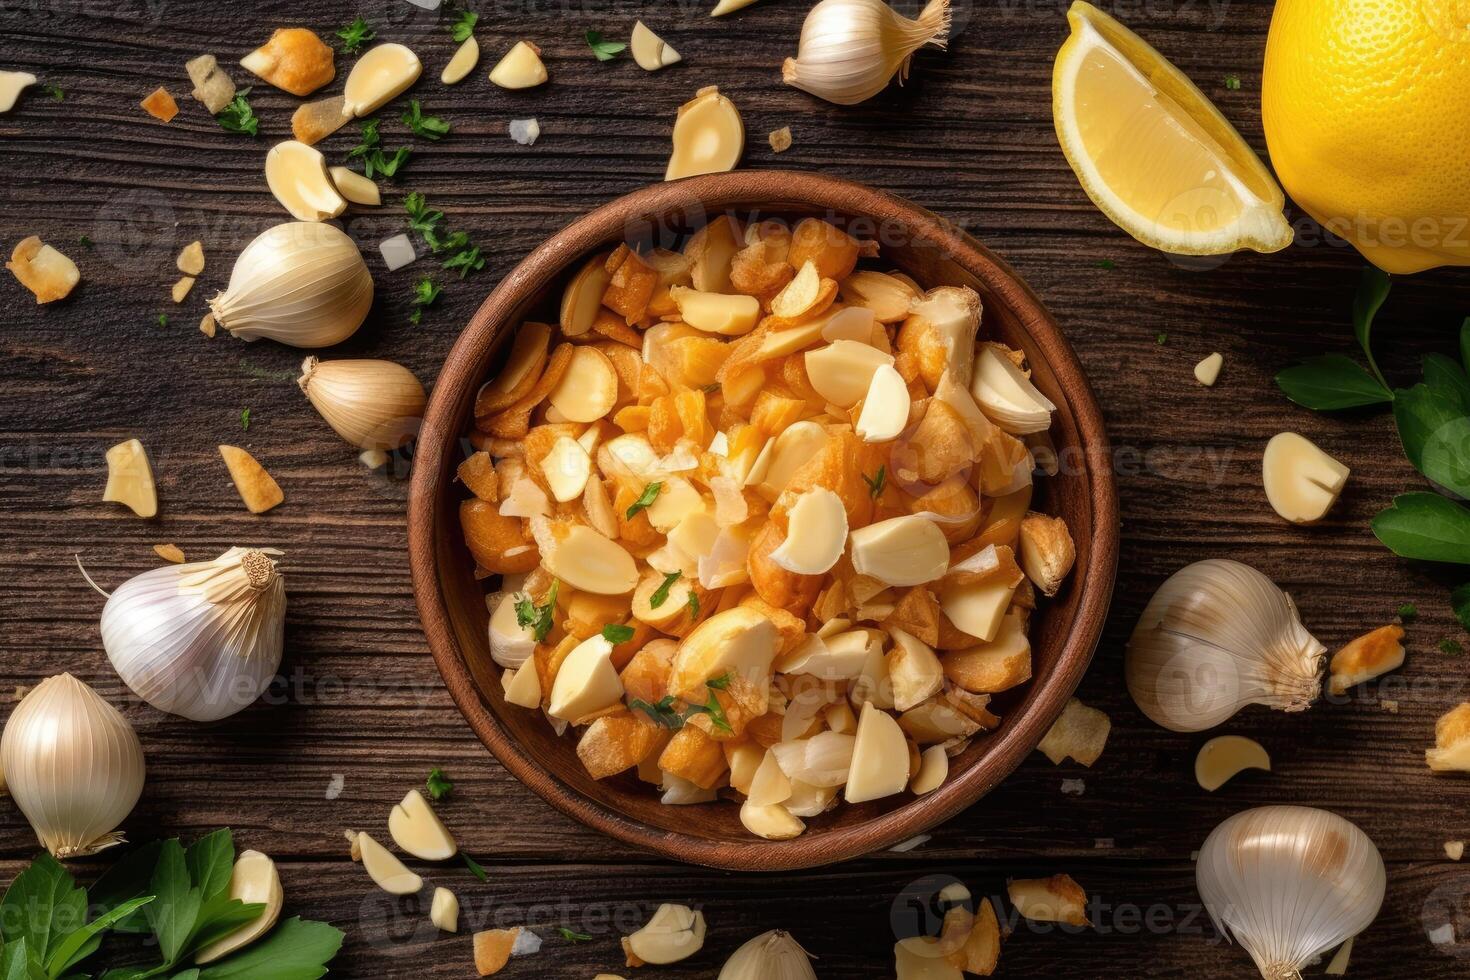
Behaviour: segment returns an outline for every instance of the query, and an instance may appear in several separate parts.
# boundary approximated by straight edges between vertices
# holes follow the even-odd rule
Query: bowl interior
[[[431,499],[415,501],[425,520],[413,519],[416,582],[431,643],[460,706],[495,755],[542,796],[568,813],[615,835],[685,860],[727,867],[771,869],[821,864],[890,846],[961,811],[1008,775],[1045,732],[1078,683],[1096,642],[1114,573],[1116,522],[1110,475],[1098,462],[1107,452],[1095,404],[1073,356],[1034,295],[998,259],[919,209],[866,189],[789,194],[776,187],[669,198],[668,190],[646,206],[596,212],[549,241],[501,284],[466,331],[439,380],[421,438],[414,479]],[[902,270],[924,286],[966,285],[978,291],[985,305],[980,334],[1026,352],[1036,385],[1058,406],[1051,434],[1061,466],[1057,475],[1038,479],[1034,508],[1065,517],[1078,548],[1077,568],[1057,598],[1043,601],[1032,620],[1033,678],[1028,684],[995,698],[991,707],[1003,720],[998,730],[978,736],[950,765],[950,777],[941,789],[917,799],[907,793],[862,805],[842,805],[808,822],[807,833],[790,842],[756,840],[740,824],[737,804],[667,806],[631,773],[599,782],[587,776],[576,756],[574,738],[555,736],[543,714],[507,705],[488,645],[486,595],[499,579],[478,581],[458,526],[458,503],[468,492],[453,480],[453,468],[473,450],[466,438],[474,392],[500,365],[516,327],[527,318],[554,321],[561,288],[585,256],[623,241],[636,245],[672,247],[719,213],[741,218],[820,216],[862,239],[879,240],[881,255],[859,267]]]

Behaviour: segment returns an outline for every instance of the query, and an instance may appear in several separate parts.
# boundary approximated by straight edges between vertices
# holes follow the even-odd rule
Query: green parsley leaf
[[[469,870],[482,882],[488,882],[488,875],[482,866],[467,854],[461,852],[461,858]]]
[[[698,619],[700,612],[700,604],[698,596],[695,591],[691,588],[688,598],[687,604],[692,619]]]
[[[1470,583],[1465,583],[1455,588],[1451,594],[1451,603],[1454,614],[1459,621],[1466,629],[1470,631]]]
[[[1457,393],[1447,392],[1422,383],[1395,393],[1393,411],[1403,449],[1408,459],[1425,477],[1463,497],[1470,497],[1470,455],[1464,451],[1470,444],[1470,421]]]
[[[1397,555],[1407,558],[1464,564],[1470,564],[1470,509],[1436,493],[1416,492],[1396,496],[1392,506],[1379,513],[1372,521],[1372,529],[1377,537]]]
[[[43,90],[55,101],[59,102],[63,101],[65,97],[65,93],[59,86],[52,84],[43,85]]]
[[[410,316],[410,320],[416,325],[420,322],[423,310],[437,301],[442,291],[441,287],[434,283],[432,279],[425,274],[414,286],[414,294],[411,300],[411,305],[415,308]]]
[[[726,672],[725,674],[715,678],[712,678],[706,681],[706,686],[713,689],[720,690],[727,690],[733,678],[733,672]]]
[[[1411,623],[1418,617],[1418,611],[1416,606],[1412,603],[1404,603],[1397,609],[1397,615],[1400,621],[1405,624]]]
[[[1354,360],[1342,354],[1329,354],[1308,359],[1277,374],[1274,380],[1292,402],[1315,411],[1330,411],[1391,402],[1394,394]]]
[[[663,488],[663,482],[653,482],[646,485],[642,493],[626,510],[626,520],[632,520],[638,512],[652,505]]]
[[[365,174],[370,180],[379,173],[388,178],[394,178],[401,167],[407,160],[412,151],[412,147],[401,147],[390,157],[385,155],[381,145],[381,137],[379,132],[380,120],[375,117],[363,122],[361,129],[361,139],[360,144],[348,151],[347,159],[362,158],[365,168]]]
[[[461,12],[458,20],[450,29],[453,40],[462,43],[471,37],[479,19],[479,13],[472,11],[466,10]]]
[[[408,110],[403,113],[402,120],[414,134],[432,141],[437,141],[449,132],[452,124],[438,117],[424,115],[419,101],[415,99],[410,101]]]
[[[410,192],[404,198],[404,206],[409,218],[410,229],[421,234],[436,252],[438,249],[436,231],[437,224],[443,217],[443,212],[429,208],[425,196],[419,192]]]
[[[453,789],[453,783],[442,769],[438,767],[432,767],[426,779],[426,788],[432,800],[440,801],[448,797]]]
[[[1438,646],[1441,651],[1447,654],[1454,655],[1458,655],[1463,653],[1464,649],[1461,643],[1455,639],[1446,638],[1441,641]]]
[[[1155,341],[1157,345],[1161,346],[1166,344],[1168,339],[1168,334],[1164,332],[1159,332],[1156,336]]]
[[[733,730],[724,711],[713,690],[711,690],[705,705],[690,705],[684,717],[686,721],[697,714],[707,714],[714,726],[724,732],[732,732]]]
[[[199,969],[199,980],[262,980],[267,977],[279,980],[308,980],[326,975],[327,965],[339,951],[344,938],[342,931],[328,924],[293,917],[278,924],[265,936],[239,952]]]
[[[164,313],[159,313],[156,319],[158,326],[162,327],[166,327],[168,323],[168,316]]]
[[[247,407],[240,412],[240,419],[242,430],[248,431],[251,423],[251,409]]]
[[[251,91],[251,86],[237,90],[232,101],[221,110],[216,119],[224,130],[237,133],[246,133],[254,137],[258,136],[259,120],[254,114],[247,97]]]
[[[517,621],[519,626],[532,628],[537,643],[543,642],[553,626],[553,617],[559,583],[557,579],[553,579],[547,594],[545,605],[537,606],[529,595],[522,594],[516,603]]]
[[[623,643],[633,639],[636,630],[630,626],[615,624],[608,624],[603,627],[601,634],[608,642],[615,644]]]
[[[672,695],[667,695],[654,705],[638,698],[633,698],[628,701],[630,709],[642,711],[660,726],[673,730],[679,730],[683,724],[683,718],[674,708],[675,700]]]
[[[650,608],[656,609],[662,606],[668,598],[671,586],[681,577],[682,572],[677,570],[666,575],[663,582],[652,594],[649,601]]]
[[[886,465],[880,465],[874,477],[870,478],[865,474],[861,474],[869,489],[870,497],[875,500],[882,496],[886,485]]]
[[[587,30],[585,37],[587,43],[596,57],[600,61],[610,61],[618,54],[625,50],[627,46],[625,43],[605,41],[599,32],[594,30]]]
[[[342,50],[346,53],[357,54],[364,43],[374,39],[376,35],[374,31],[362,16],[357,16],[353,22],[338,30],[335,35],[342,40]]]
[[[1388,384],[1377,365],[1371,349],[1371,331],[1374,319],[1390,292],[1391,283],[1389,274],[1369,264],[1363,271],[1353,305],[1354,333],[1366,356],[1373,375],[1384,388],[1388,389]]]
[[[94,241],[88,236],[84,234],[79,236],[78,241],[79,245],[90,250],[94,247]]]
[[[1241,80],[1237,75],[1232,74],[1224,76],[1224,85],[1227,90],[1236,91],[1241,89]]]
[[[573,943],[580,942],[589,941],[593,939],[592,935],[578,932],[562,925],[558,930],[563,939]]]
[[[1116,269],[1116,263],[1110,259],[1103,259],[1097,262],[1097,268],[1110,271]]]
[[[1470,373],[1470,316],[1463,321],[1460,336],[1460,351],[1462,363],[1466,371]]]
[[[458,252],[443,263],[443,268],[447,270],[460,270],[460,279],[464,279],[469,272],[482,270],[486,263],[479,247],[470,247]],[[455,234],[463,234],[461,231]]]

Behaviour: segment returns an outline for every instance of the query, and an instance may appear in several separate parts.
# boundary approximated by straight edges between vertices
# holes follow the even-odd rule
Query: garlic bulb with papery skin
[[[263,337],[301,348],[327,347],[345,340],[359,328],[371,307],[374,289],[372,278],[355,242],[336,226],[319,222],[289,222],[272,227],[255,238],[237,258],[227,290],[208,301],[217,324],[238,338],[253,341]]]
[[[1292,600],[1262,573],[1240,562],[1212,559],[1189,565],[1168,579],[1150,601],[1131,637],[1125,656],[1125,672],[1130,693],[1144,714],[1163,727],[1180,732],[1202,731],[1226,721],[1245,705],[1254,703],[1289,712],[1308,709],[1320,693],[1320,678],[1326,650],[1302,625]]]
[[[115,829],[132,811],[144,787],[145,767],[141,744],[129,721],[86,684],[67,673],[45,679],[22,699],[7,721],[0,742],[0,759],[10,794],[48,851],[59,859],[91,855],[126,839]]]
[[[312,355],[303,362],[302,373],[296,383],[329,425],[350,444],[366,450],[393,450],[412,440],[419,428],[426,402],[423,386],[409,370],[391,361],[374,359],[322,361]]]
[[[121,678],[134,693],[158,709],[197,721],[214,721],[236,713],[255,701],[271,682],[281,662],[286,601],[284,580],[271,557],[282,553],[273,549],[252,550],[236,547],[212,561],[160,567],[134,577],[112,592],[101,616],[103,646]]]
[[[784,930],[772,930],[749,940],[733,953],[719,973],[717,980],[816,980],[816,975],[811,965],[809,954]]]
[[[1376,918],[1384,897],[1386,884],[1385,864],[1373,842],[1353,823],[1325,810],[1296,806],[1269,806],[1237,813],[1220,824],[1202,845],[1196,867],[1197,887],[1218,930],[1234,939],[1252,956],[1263,980],[1300,980],[1302,967],[1366,929]]]
[[[911,20],[895,12],[884,0],[822,0],[808,14],[803,24],[796,58],[787,58],[782,68],[784,82],[838,105],[855,105],[880,93],[897,73],[900,84],[906,79],[912,54],[928,43],[944,48],[950,25],[949,0],[930,0],[916,19]]]

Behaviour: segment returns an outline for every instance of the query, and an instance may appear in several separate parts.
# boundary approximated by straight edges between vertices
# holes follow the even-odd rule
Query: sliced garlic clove
[[[1404,631],[1401,625],[1393,624],[1372,631],[1351,641],[1333,655],[1329,665],[1330,678],[1329,691],[1335,695],[1341,695],[1358,685],[1401,667],[1406,656],[1402,642]]]
[[[785,488],[798,469],[825,447],[830,437],[818,422],[805,420],[788,427],[769,442],[755,462],[746,481],[747,486],[754,484],[767,499],[774,501]]]
[[[560,436],[540,463],[541,469],[554,498],[559,502],[566,503],[582,496],[591,473],[591,459],[587,451],[578,441],[566,436]]]
[[[435,927],[444,932],[458,933],[459,905],[457,897],[447,888],[437,887],[433,895],[430,913],[430,921]]]
[[[984,344],[974,362],[971,393],[985,415],[1004,431],[1017,435],[1041,432],[1049,429],[1055,406],[1034,385],[1019,366],[994,345]]]
[[[106,502],[117,502],[127,505],[138,517],[151,518],[157,514],[157,497],[155,483],[146,451],[139,440],[131,439],[111,447],[107,452],[108,478],[102,499]]]
[[[844,795],[848,803],[863,803],[902,792],[908,786],[910,758],[907,739],[895,719],[869,702],[863,706],[859,720]]]
[[[0,113],[8,112],[13,108],[20,95],[25,88],[36,83],[36,76],[30,73],[15,71],[0,71]]]
[[[545,83],[548,79],[547,71],[540,57],[540,49],[524,39],[516,43],[489,72],[489,80],[500,87],[513,90],[531,88]]]
[[[363,117],[371,114],[404,92],[416,82],[422,71],[422,63],[416,54],[404,45],[396,43],[383,43],[375,46],[360,56],[348,77],[344,87],[345,109],[354,116]]]
[[[793,815],[782,805],[755,806],[748,801],[741,805],[740,816],[742,825],[753,834],[767,840],[787,840],[795,838],[804,832],[805,828],[803,821]]]
[[[329,175],[324,155],[313,147],[294,140],[279,143],[268,152],[265,165],[265,172],[269,188],[280,204],[294,217],[302,221],[317,222],[340,215],[346,208],[347,201],[338,192]]]
[[[889,628],[894,645],[887,662],[895,709],[901,712],[914,707],[940,692],[943,686],[944,674],[942,665],[932,648],[904,630]]]
[[[865,396],[879,367],[894,365],[893,357],[866,344],[850,340],[836,340],[826,347],[804,354],[804,362],[809,380],[818,394],[832,404],[844,409],[850,408]]]
[[[251,904],[259,903],[266,906],[256,918],[235,930],[199,949],[194,956],[195,964],[202,965],[215,961],[257,940],[271,930],[278,920],[283,904],[283,891],[275,863],[266,855],[252,849],[241,853],[234,863],[227,894],[229,899]]]
[[[965,633],[985,642],[993,641],[999,631],[1015,591],[1015,586],[1003,578],[965,585],[949,585],[940,590],[939,599],[941,609],[954,625]]]
[[[697,572],[698,559],[711,553],[717,542],[721,529],[715,518],[702,508],[685,516],[668,534],[668,544],[682,555],[686,561],[687,567]]]
[[[411,871],[395,856],[364,831],[357,834],[357,845],[364,868],[376,884],[385,891],[394,895],[404,895],[415,894],[422,890],[423,880]]]
[[[390,835],[399,848],[421,860],[442,861],[452,857],[459,851],[456,842],[428,802],[418,790],[411,790],[390,813],[388,825]]]
[[[539,672],[533,663],[528,662],[513,671],[507,671],[511,676],[504,686],[504,696],[507,703],[529,709],[535,709],[542,706],[542,690]]]
[[[611,280],[611,276],[606,267],[608,254],[597,254],[586,261],[564,290],[559,307],[559,321],[563,334],[567,337],[576,337],[586,334],[602,308],[601,300]],[[648,353],[645,349],[644,359],[649,360]]]
[[[905,280],[886,273],[863,270],[853,273],[841,282],[841,294],[843,301],[852,305],[848,308],[866,310],[872,318],[884,323],[901,322],[909,316],[911,307],[922,295]],[[871,336],[871,329],[864,333],[848,338],[865,341]]]
[[[757,0],[718,0],[717,4],[711,11],[710,16],[713,17],[723,16],[751,5]]]
[[[907,386],[902,377],[892,366],[884,364],[879,366],[873,374],[855,429],[858,436],[868,443],[884,442],[896,438],[908,424],[911,401]]]
[[[605,417],[611,410],[617,399],[618,383],[616,371],[607,355],[591,346],[578,346],[573,350],[571,361],[561,379],[548,396],[550,404],[559,411],[567,421],[589,423]]]
[[[1071,698],[1060,716],[1036,747],[1055,765],[1061,765],[1068,757],[1087,768],[1095,763],[1105,749],[1111,729],[1111,720],[1105,712],[1086,705],[1076,698]]]
[[[870,576],[889,586],[909,586],[920,585],[940,579],[948,568],[949,546],[942,531],[932,520],[910,515],[885,520],[850,532],[851,560],[857,574]]]
[[[1241,736],[1219,736],[1208,741],[1202,746],[1196,758],[1195,773],[1197,781],[1202,788],[1210,792],[1217,790],[1244,769],[1258,769],[1271,772],[1271,761],[1267,752],[1257,741]]]
[[[298,141],[307,145],[315,145],[340,129],[353,118],[342,95],[298,106],[292,116],[291,123],[292,135]]]
[[[933,745],[923,751],[919,770],[910,783],[909,790],[917,796],[924,795],[939,788],[947,778],[949,765],[948,754],[943,745]]]
[[[1028,920],[1035,922],[1058,922],[1080,927],[1088,926],[1086,893],[1070,875],[1060,874],[1044,879],[1016,879],[1008,882],[1007,892],[1014,909]]]
[[[875,318],[871,310],[858,306],[849,306],[838,311],[829,318],[820,320],[822,338],[830,342],[847,340],[870,345],[874,335]]]
[[[706,925],[702,913],[683,905],[662,904],[643,928],[624,938],[624,944],[628,951],[647,964],[664,965],[679,962],[697,953],[704,944]]]
[[[804,349],[824,338],[824,331],[828,321],[822,317],[797,326],[773,331],[763,338],[757,359],[763,361],[781,358]]]
[[[836,788],[847,782],[852,765],[856,741],[855,736],[826,731],[808,738],[779,743],[770,748],[782,770],[793,783],[793,794],[797,792],[799,782],[816,788]]]
[[[963,973],[950,962],[939,945],[939,940],[928,936],[918,936],[900,940],[894,947],[895,969],[896,980],[963,980]]]
[[[552,717],[575,723],[596,712],[618,703],[624,695],[624,689],[612,660],[612,644],[598,633],[580,643],[569,653],[556,674],[547,711]]]
[[[673,150],[666,170],[665,181],[704,174],[733,170],[743,153],[745,134],[741,117],[733,102],[719,93],[715,85],[698,90],[694,99],[680,107],[673,132]]]
[[[1217,381],[1223,366],[1223,355],[1217,352],[1211,354],[1197,364],[1194,369],[1194,376],[1199,383],[1206,386],[1213,386]]]
[[[1270,439],[1263,456],[1262,471],[1265,491],[1272,508],[1283,518],[1293,523],[1304,524],[1321,520],[1335,503],[1351,471],[1301,435],[1291,432],[1283,432]]]
[[[349,202],[367,206],[379,206],[381,202],[381,195],[377,184],[364,176],[345,167],[335,166],[329,169],[329,175],[338,192]]]
[[[510,351],[504,365],[493,380],[488,383],[489,390],[502,393],[514,391],[532,370],[539,372],[545,363],[551,334],[551,327],[543,322],[527,321],[515,333]]]
[[[750,332],[759,320],[761,312],[759,299],[751,296],[703,292],[685,286],[675,286],[669,291],[684,322],[702,331],[728,336],[739,336]]]
[[[837,633],[824,638],[812,635],[799,647],[780,661],[778,668],[781,673],[797,675],[811,675],[826,681],[853,681],[862,674],[875,649],[881,657],[883,635],[876,630],[856,629]]]
[[[696,695],[703,701],[706,680],[730,674],[743,685],[763,690],[768,686],[778,641],[777,631],[770,619],[747,606],[738,606],[712,615],[700,623],[681,643],[670,670],[668,688],[675,696]]]
[[[630,37],[629,49],[635,62],[646,71],[654,71],[680,61],[681,57],[674,49],[643,24],[641,20],[636,22]]]
[[[660,533],[667,534],[682,522],[688,515],[706,510],[704,498],[689,481],[681,477],[669,477],[661,482],[661,489],[646,510],[650,524]]]
[[[790,798],[792,789],[790,780],[781,768],[774,754],[767,748],[750,783],[747,795],[747,802],[754,807],[764,807],[783,803]]]
[[[788,529],[784,541],[769,555],[772,562],[795,574],[820,575],[831,569],[841,557],[845,549],[848,529],[846,511],[841,498],[829,489],[818,487],[807,491],[799,496],[788,512]]]
[[[446,85],[453,85],[463,80],[478,64],[480,53],[478,41],[472,34],[461,45],[441,73],[441,82]]]

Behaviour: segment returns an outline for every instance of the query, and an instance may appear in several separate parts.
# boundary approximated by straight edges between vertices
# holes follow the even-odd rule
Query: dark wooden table
[[[1446,578],[1388,555],[1366,526],[1396,491],[1420,487],[1384,414],[1323,418],[1287,404],[1270,379],[1299,356],[1352,348],[1348,310],[1362,260],[1291,211],[1308,241],[1272,258],[1244,254],[1199,271],[1136,244],[1091,207],[1057,148],[1050,115],[1051,59],[1066,33],[1063,0],[960,4],[951,51],[919,55],[911,82],[853,110],[833,107],[779,84],[779,61],[792,51],[807,3],[767,0],[725,20],[706,17],[707,3],[485,3],[478,34],[486,59],[468,82],[446,89],[436,78],[454,48],[443,16],[402,3],[11,0],[0,5],[0,68],[30,70],[66,93],[59,102],[34,89],[0,123],[0,247],[34,232],[76,257],[85,281],[69,301],[38,308],[9,276],[0,277],[0,507],[4,689],[69,669],[125,710],[147,749],[148,788],[127,826],[135,840],[233,826],[239,844],[270,852],[281,865],[289,913],[330,920],[348,933],[335,974],[356,977],[468,977],[472,928],[526,923],[547,937],[546,949],[503,975],[576,978],[623,970],[617,940],[664,900],[702,904],[711,930],[698,959],[639,975],[710,977],[739,942],[769,927],[793,929],[828,978],[890,976],[894,898],[924,875],[955,875],[986,895],[1003,893],[1006,877],[1069,872],[1094,896],[1093,929],[1082,935],[1020,925],[1001,958],[1004,976],[1247,978],[1248,958],[1224,944],[1201,911],[1190,856],[1220,819],[1248,807],[1280,801],[1330,807],[1368,830],[1390,865],[1389,895],[1380,919],[1358,943],[1354,976],[1464,977],[1470,945],[1433,947],[1426,929],[1465,916],[1470,871],[1444,859],[1442,841],[1470,836],[1470,783],[1429,774],[1422,759],[1438,715],[1467,696],[1465,659],[1438,651],[1440,639],[1461,634],[1448,609]],[[1032,758],[998,791],[914,850],[796,875],[738,875],[666,864],[570,823],[512,780],[475,740],[444,692],[418,627],[405,558],[404,483],[367,472],[308,406],[293,382],[302,353],[275,344],[204,338],[194,326],[247,240],[284,217],[262,179],[265,149],[286,137],[296,98],[257,84],[258,140],[225,132],[188,97],[183,61],[206,50],[228,65],[282,24],[304,22],[327,37],[357,14],[422,54],[427,71],[413,95],[455,127],[439,145],[421,141],[381,210],[353,208],[344,221],[366,250],[380,294],[369,324],[333,355],[392,357],[430,384],[457,331],[500,275],[549,234],[593,206],[662,177],[675,110],[699,87],[716,83],[739,104],[749,133],[746,166],[823,170],[901,194],[959,223],[1005,256],[1048,302],[1082,356],[1108,416],[1123,506],[1123,552],[1113,617],[1080,696],[1113,716],[1112,742],[1091,771]],[[1332,648],[1417,602],[1406,668],[1365,691],[1292,717],[1252,708],[1219,731],[1253,734],[1271,750],[1276,767],[1206,795],[1192,780],[1193,755],[1204,738],[1160,731],[1131,705],[1121,675],[1122,646],[1152,589],[1184,563],[1214,555],[1251,561],[1291,591],[1315,635]],[[101,601],[76,572],[74,553],[106,587],[157,564],[150,546],[164,541],[199,559],[242,543],[284,548],[290,598],[283,676],[262,702],[218,725],[195,725],[137,703],[110,669],[97,635]],[[438,765],[456,782],[444,817],[490,873],[485,885],[457,867],[428,872],[460,894],[466,930],[457,938],[434,934],[422,902],[389,900],[344,853],[343,828],[383,831],[388,807]],[[1112,6],[1198,81],[1260,150],[1259,75],[1271,7],[1267,0],[1128,0]],[[411,285],[429,264],[385,273],[375,243],[405,229],[401,197],[418,189],[486,250],[488,269],[463,282],[443,278],[445,295],[417,326],[408,321]],[[1284,427],[1303,431],[1354,469],[1346,495],[1322,527],[1288,527],[1267,508],[1258,473],[1264,440]],[[1400,282],[1379,323],[1380,358],[1390,375],[1408,379],[1423,352],[1453,350],[1453,329],[1469,310],[1462,273],[1439,272]],[[107,446],[136,435],[150,448],[160,485],[161,516],[146,523],[100,500]],[[581,38],[589,27],[622,39],[640,15],[684,54],[686,63],[650,76],[625,57],[599,64]],[[248,446],[280,479],[287,503],[262,518],[243,510],[214,449],[221,441]],[[484,80],[497,55],[522,36],[542,46],[553,81],[534,92],[504,93]],[[18,811],[0,806],[0,876],[7,880],[37,848]],[[178,308],[168,298],[177,249],[200,238],[210,263],[193,295]],[[183,107],[168,126],[145,116],[137,101],[163,83]],[[1198,387],[1190,369],[1213,349],[1227,359],[1218,387]],[[533,148],[507,139],[509,118],[537,116],[543,133]],[[396,106],[383,113],[386,145],[409,141]],[[777,158],[764,134],[789,124],[795,145]],[[335,163],[356,140],[355,126],[322,145]],[[592,942],[566,943],[555,927],[593,934]],[[1081,795],[1063,795],[1064,779],[1084,780]],[[85,880],[106,862],[80,862]]]

